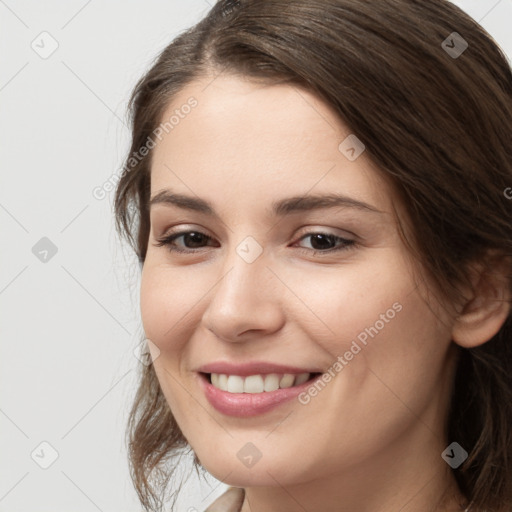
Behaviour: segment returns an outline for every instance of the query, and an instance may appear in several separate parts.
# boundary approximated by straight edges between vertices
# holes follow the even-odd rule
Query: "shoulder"
[[[204,512],[239,512],[241,508],[244,498],[245,493],[243,488],[229,487],[226,491],[213,502]]]

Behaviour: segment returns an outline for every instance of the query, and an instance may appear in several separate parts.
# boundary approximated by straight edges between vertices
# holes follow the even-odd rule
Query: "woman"
[[[137,85],[131,99],[133,143],[115,195],[117,228],[131,243],[141,262],[141,317],[153,363],[144,366],[129,425],[129,451],[133,480],[145,510],[161,510],[180,454],[190,446],[196,465],[231,486],[208,511],[333,511],[428,512],[439,511],[504,512],[512,509],[512,413],[511,284],[512,204],[505,191],[512,185],[512,74],[505,55],[478,24],[448,1],[390,0],[367,2],[360,0],[252,0],[237,2],[219,1],[201,22],[175,39]]]

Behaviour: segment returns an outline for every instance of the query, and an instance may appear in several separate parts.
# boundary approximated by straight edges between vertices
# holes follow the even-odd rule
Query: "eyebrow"
[[[297,196],[281,199],[273,202],[271,206],[271,211],[274,216],[280,217],[300,212],[337,207],[340,208],[347,208],[376,213],[384,213],[373,206],[362,201],[340,194],[329,194],[325,195],[319,195]],[[219,218],[212,204],[206,200],[196,197],[174,193],[168,190],[163,190],[154,196],[149,203],[150,207],[157,204],[162,204],[176,206],[180,208],[193,211],[214,217]]]

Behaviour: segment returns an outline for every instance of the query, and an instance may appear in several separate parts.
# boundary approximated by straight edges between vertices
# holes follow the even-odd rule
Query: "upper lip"
[[[258,361],[242,363],[236,363],[219,361],[204,365],[197,369],[198,372],[245,376],[260,374],[271,374],[269,373],[285,374],[321,373],[322,371],[318,369],[305,368],[301,368],[267,362],[262,361]]]

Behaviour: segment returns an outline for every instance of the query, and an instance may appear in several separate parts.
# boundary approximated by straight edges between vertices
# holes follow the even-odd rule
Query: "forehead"
[[[151,196],[167,187],[180,191],[210,197],[221,192],[224,199],[242,201],[241,193],[245,198],[279,197],[284,190],[288,195],[333,191],[353,196],[357,199],[376,204],[379,209],[389,209],[390,191],[379,173],[364,151],[354,160],[347,158],[355,153],[346,151],[351,145],[357,152],[362,149],[350,131],[328,105],[309,91],[290,85],[263,85],[238,77],[221,75],[216,78],[208,77],[189,84],[175,96],[164,112],[160,123],[168,123],[153,152],[151,175]]]

